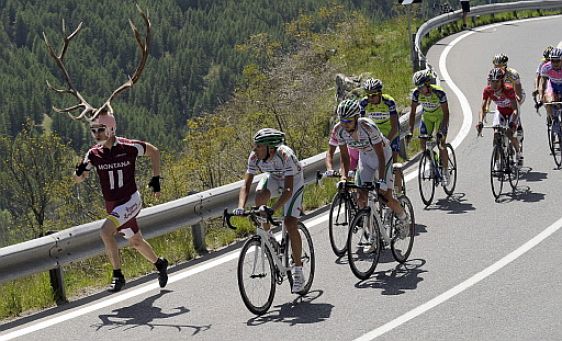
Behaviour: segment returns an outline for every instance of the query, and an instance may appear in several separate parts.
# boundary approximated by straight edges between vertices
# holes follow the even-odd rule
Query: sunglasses
[[[354,120],[352,119],[340,119],[340,122],[344,124],[348,124],[354,122]]]
[[[375,92],[373,93],[368,93],[367,96],[369,97],[373,97],[383,94],[380,92]]]
[[[104,127],[101,127],[97,128],[91,128],[91,132],[94,134],[102,133],[105,132],[106,128]]]

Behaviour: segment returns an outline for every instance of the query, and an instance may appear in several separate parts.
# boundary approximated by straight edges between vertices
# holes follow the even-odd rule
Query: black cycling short
[[[470,6],[469,1],[460,1],[462,10],[464,12],[470,12]]]

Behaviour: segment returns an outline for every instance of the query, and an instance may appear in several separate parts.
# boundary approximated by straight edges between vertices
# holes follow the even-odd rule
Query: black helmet
[[[506,65],[508,61],[508,56],[502,53],[495,55],[492,62],[493,62],[494,65]]]

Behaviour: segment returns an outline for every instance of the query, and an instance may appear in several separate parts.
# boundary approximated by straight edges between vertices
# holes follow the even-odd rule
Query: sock
[[[124,277],[123,273],[122,273],[121,269],[114,269],[113,272],[113,277]]]

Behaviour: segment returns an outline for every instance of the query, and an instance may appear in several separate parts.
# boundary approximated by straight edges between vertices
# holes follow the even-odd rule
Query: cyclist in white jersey
[[[538,96],[539,90],[539,85],[541,77],[540,72],[543,65],[549,61],[549,57],[551,50],[555,47],[551,45],[549,45],[544,49],[543,53],[543,57],[537,68],[536,72],[535,83],[535,89],[532,94],[536,99],[537,94]],[[540,101],[544,99],[540,98],[536,101]]]
[[[292,293],[298,293],[303,290],[304,280],[301,257],[302,249],[302,241],[298,229],[298,221],[303,212],[302,207],[304,184],[303,168],[292,149],[284,144],[284,133],[278,130],[270,128],[265,128],[258,131],[254,137],[254,147],[249,156],[247,169],[244,179],[244,185],[240,188],[238,207],[233,213],[239,215],[243,213],[255,175],[259,173],[266,173],[265,177],[260,180],[256,189],[255,204],[264,215],[270,215],[278,209],[283,207],[284,225],[288,233],[295,262],[292,270],[293,278]],[[270,207],[266,206],[273,192],[281,194],[276,202]],[[269,230],[269,224],[263,223],[264,229]]]
[[[374,122],[367,118],[360,117],[361,109],[359,101],[353,100],[344,100],[338,105],[337,112],[340,121],[333,128],[329,142],[331,149],[338,145],[340,152],[340,160],[343,165],[342,180],[346,180],[349,167],[349,161],[347,147],[350,146],[359,149],[359,163],[356,181],[359,186],[371,183],[378,178],[379,191],[389,207],[395,212],[402,225],[407,227],[410,223],[410,217],[393,195],[393,181],[392,152],[389,140],[384,137]],[[359,190],[358,204],[360,208],[366,207],[368,196],[367,190]],[[326,158],[327,175],[333,173],[332,159]]]

